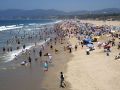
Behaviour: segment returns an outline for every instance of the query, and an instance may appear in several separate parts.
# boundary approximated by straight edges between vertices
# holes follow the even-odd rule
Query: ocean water
[[[40,24],[45,23],[50,23],[55,21],[56,20],[43,19],[39,20],[0,20],[0,26],[5,26],[18,25],[24,25],[22,24],[27,25],[31,23],[42,23]]]
[[[55,23],[62,22],[59,20],[60,21],[56,20],[45,20],[41,19],[43,20],[0,20],[0,63],[5,63],[11,61],[15,58],[15,55],[19,55],[22,52],[23,48],[22,48],[25,43],[26,48],[29,49],[36,44],[34,43],[37,42],[41,44],[42,44],[46,43],[44,41],[45,39],[48,40],[54,36],[55,35],[44,35],[45,30],[46,31],[49,32],[49,33],[53,31],[53,26]],[[21,43],[18,45],[16,42],[16,40],[20,40]],[[5,47],[6,52],[3,52],[3,47]],[[12,47],[12,52],[9,50],[7,49],[9,48]],[[28,37],[31,37],[32,35],[32,39],[28,40]],[[21,49],[16,49],[18,47]]]

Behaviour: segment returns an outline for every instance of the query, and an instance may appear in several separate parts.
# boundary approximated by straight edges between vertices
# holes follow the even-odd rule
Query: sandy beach
[[[107,25],[116,26],[120,26],[120,21],[104,21],[100,20],[102,21],[94,20],[80,20],[83,22],[87,23],[91,23],[95,25]]]
[[[66,75],[67,77],[67,82],[68,80],[71,84],[72,90],[119,90],[120,88],[120,76],[119,78],[120,72],[120,61],[115,61],[114,58],[116,54],[118,54],[119,51],[117,49],[113,48],[112,52],[108,58],[103,52],[103,50],[99,50],[97,47],[95,51],[91,52],[91,55],[87,56],[86,57],[85,50],[86,49],[82,49],[79,47],[78,51],[73,52],[73,57],[69,60],[71,61],[67,64],[68,66]],[[77,42],[75,38],[74,38],[70,40],[73,44],[73,46]]]
[[[66,65],[68,66],[66,75],[67,77],[67,81],[71,83],[72,90],[119,90],[120,88],[120,76],[119,78],[120,72],[120,60],[115,60],[114,58],[120,51],[115,47],[112,48],[112,53],[111,51],[110,56],[106,56],[103,50],[104,49],[99,49],[97,46],[97,42],[95,45],[95,51],[92,51],[90,55],[88,57],[85,53],[86,48],[85,46],[82,50],[80,46],[78,50],[79,51],[75,51],[71,54],[73,54],[73,56],[70,60],[70,62]],[[94,21],[82,21],[84,22],[91,23],[99,26],[100,25],[105,25],[105,23],[102,21],[96,21],[92,20]],[[119,26],[120,24],[120,22],[116,21],[108,21],[107,20],[106,25],[110,25],[117,26],[115,25]],[[69,40],[74,46],[78,41],[75,37]],[[105,37],[104,38],[100,40],[101,42],[101,40],[105,41],[106,40],[104,39],[108,37]],[[119,38],[118,41],[120,41]]]
[[[60,90],[63,88],[60,88],[60,72],[66,72],[67,66],[67,64],[72,56],[72,55],[67,52],[69,51],[64,51],[63,45],[64,46],[66,45],[66,41],[65,39],[64,44],[60,44],[59,42],[55,45],[54,46],[52,51],[50,48],[50,46],[46,46],[45,48],[45,52],[44,50],[43,55],[47,53],[50,53],[53,57],[52,63],[49,64],[49,68],[47,72],[44,72],[43,64],[47,59],[47,57],[45,56],[42,57],[42,61],[41,63],[41,58],[38,59],[38,61],[32,61],[31,67],[29,64],[26,66],[22,66],[21,67],[20,62],[23,61],[18,58],[18,61],[15,61],[15,60],[10,63],[14,64],[18,64],[15,66],[17,67],[11,66],[5,69],[4,68],[0,70],[0,87],[1,85],[0,90]],[[67,85],[66,90],[69,90],[70,86],[70,85],[67,81],[66,83]],[[55,48],[59,50],[59,51],[56,55],[54,51]],[[40,46],[37,46],[37,48],[38,50]]]
[[[49,52],[52,56],[52,63],[48,63],[48,71],[44,71],[43,65],[44,61],[48,60],[48,56],[42,56],[42,58],[39,57],[37,61],[34,60],[35,56],[31,57],[33,58],[31,65],[23,66],[20,65],[21,59],[17,58],[19,60],[15,60],[10,63],[15,64],[19,65],[15,67],[9,67],[5,70],[4,68],[0,70],[0,90],[64,90],[114,90],[120,90],[120,60],[115,60],[115,56],[119,54],[120,52],[118,48],[117,50],[117,45],[120,41],[117,37],[115,42],[116,46],[111,47],[111,52],[108,53],[110,54],[108,57],[104,51],[103,46],[102,49],[98,48],[97,42],[94,42],[94,44],[95,50],[91,51],[90,50],[90,55],[86,55],[86,49],[89,48],[84,45],[83,49],[79,43],[78,37],[76,37],[77,27],[74,23],[68,23],[72,21],[67,21],[67,25],[66,22],[61,25],[60,30],[56,31],[57,33],[61,33],[61,35],[58,34],[58,40],[55,46],[54,42],[52,42],[53,47],[52,49],[50,48],[51,42],[46,46],[44,52],[43,50],[43,55]],[[64,72],[65,78],[66,87],[62,88],[60,86],[60,72]],[[106,42],[109,38],[105,35],[101,36],[98,40],[100,42]],[[64,49],[65,46],[67,48],[67,46],[72,49],[71,54],[69,50],[69,49]],[[67,29],[65,30],[67,31],[61,31],[62,27]],[[36,48],[38,51],[40,48],[39,44]],[[74,49],[75,45],[77,45],[77,50]],[[102,25],[98,21],[98,25]],[[115,24],[112,25],[119,25],[119,23]],[[63,38],[64,34],[66,34],[67,35]],[[55,52],[55,49],[57,49],[57,52]],[[33,52],[30,53],[33,55]],[[91,21],[95,23],[97,22]],[[69,29],[69,27],[73,27]],[[64,40],[60,40],[62,39],[66,39]],[[74,29],[74,31],[71,30]]]

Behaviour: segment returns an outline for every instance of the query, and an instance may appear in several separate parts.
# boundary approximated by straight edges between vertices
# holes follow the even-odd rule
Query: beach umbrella
[[[91,40],[93,39],[87,38],[83,40],[87,43],[91,43],[93,41]]]
[[[91,48],[95,46],[92,44],[87,44],[87,47],[91,47]]]

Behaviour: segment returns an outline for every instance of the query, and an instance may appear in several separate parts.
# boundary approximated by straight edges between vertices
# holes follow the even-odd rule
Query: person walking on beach
[[[64,81],[64,77],[63,72],[60,72],[60,87],[64,88],[65,86],[66,88],[66,85]]]

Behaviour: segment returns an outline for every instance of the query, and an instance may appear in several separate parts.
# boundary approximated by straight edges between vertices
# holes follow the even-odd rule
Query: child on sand
[[[44,63],[44,72],[47,71],[48,71],[48,62],[46,60]]]
[[[88,47],[86,50],[86,55],[89,55],[90,53],[90,49]]]

